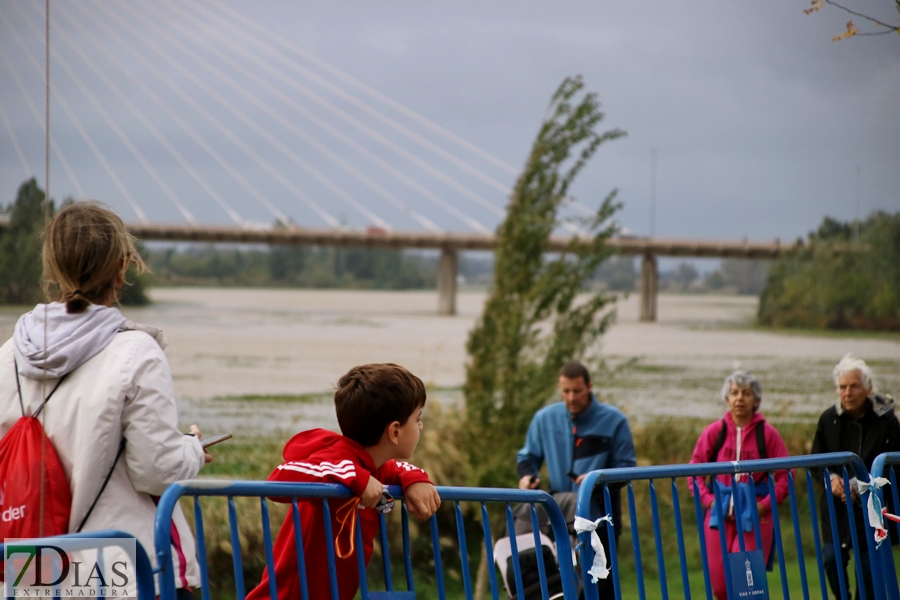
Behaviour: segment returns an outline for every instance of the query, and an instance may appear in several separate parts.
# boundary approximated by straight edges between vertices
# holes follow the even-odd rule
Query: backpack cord
[[[37,417],[43,409],[51,397],[68,375],[68,373],[61,377],[53,388],[35,412],[31,415],[32,419]],[[14,368],[16,376],[17,389],[21,412],[23,417],[26,417],[25,412],[21,386],[19,374],[17,366],[17,362],[14,357]]]
[[[110,480],[116,465],[125,448],[126,441],[123,436],[116,457],[109,471],[106,476],[102,485],[90,507],[77,528],[75,533],[81,532],[91,514]],[[46,405],[52,395],[59,387],[62,382],[68,375],[68,373],[60,378],[57,383],[51,391],[31,417],[36,418]],[[25,412],[20,380],[17,363],[14,357],[14,367],[16,378],[18,396],[23,417],[25,417]],[[43,481],[43,468],[42,470],[41,480]],[[43,493],[43,484],[41,488]]]
[[[126,442],[125,438],[123,437],[120,444],[116,457],[109,471],[106,476],[102,485],[90,507],[75,531],[75,533],[80,533],[95,507],[107,485],[112,475],[119,458],[120,458],[125,448]]]

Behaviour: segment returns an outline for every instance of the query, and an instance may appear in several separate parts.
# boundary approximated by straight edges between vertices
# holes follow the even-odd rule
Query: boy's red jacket
[[[296,434],[285,446],[283,462],[269,476],[268,481],[295,482],[338,483],[349,487],[357,497],[352,499],[334,499],[330,501],[332,534],[342,553],[346,554],[351,546],[351,522],[347,521],[342,530],[339,517],[353,516],[358,498],[365,489],[371,475],[386,485],[401,485],[404,491],[409,485],[420,482],[431,483],[423,470],[408,463],[390,460],[376,469],[372,458],[357,442],[331,431],[315,429]],[[309,599],[331,599],[328,562],[321,500],[305,500],[298,503],[302,532]],[[295,600],[301,597],[301,592],[292,515],[289,511],[274,545],[275,579],[279,600]],[[356,595],[359,583],[357,560],[355,551],[342,559],[335,556],[340,600],[350,600]],[[373,540],[378,530],[378,513],[372,509],[359,508],[365,564],[369,562],[373,548]],[[259,585],[247,595],[247,600],[269,600],[269,572],[266,568]],[[291,501],[284,498],[275,498],[276,501]]]

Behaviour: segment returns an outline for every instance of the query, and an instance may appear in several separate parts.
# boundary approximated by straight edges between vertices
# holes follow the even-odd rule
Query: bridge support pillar
[[[456,315],[456,298],[458,263],[458,255],[456,249],[446,248],[442,248],[438,267],[437,280],[438,302],[438,315]]]
[[[655,322],[657,318],[658,274],[658,264],[655,256],[651,254],[644,254],[641,267],[641,279],[640,290],[641,294],[640,315],[640,321],[645,322]]]

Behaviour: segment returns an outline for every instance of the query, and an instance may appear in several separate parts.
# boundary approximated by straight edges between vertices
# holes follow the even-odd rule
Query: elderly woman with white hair
[[[723,418],[707,426],[697,441],[690,463],[701,463],[723,461],[737,461],[788,456],[787,449],[780,435],[772,425],[768,424],[758,410],[762,399],[761,384],[752,374],[737,370],[725,379],[722,394],[728,408]],[[701,503],[706,511],[704,527],[711,583],[716,599],[726,599],[726,587],[719,527],[724,527],[727,553],[740,551],[740,543],[735,516],[734,496],[738,494],[743,538],[746,550],[757,550],[752,514],[752,502],[757,503],[763,554],[767,565],[772,555],[773,543],[772,503],[765,472],[752,475],[744,474],[737,476],[733,490],[731,475],[718,475],[724,523],[719,523],[714,505],[716,497],[711,482],[697,480]],[[780,504],[788,495],[787,471],[775,472],[776,503]],[[688,484],[693,495],[693,481],[689,479]]]

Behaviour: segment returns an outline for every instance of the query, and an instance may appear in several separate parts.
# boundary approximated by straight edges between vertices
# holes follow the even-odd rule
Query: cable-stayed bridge
[[[489,249],[518,169],[344,72],[238,10],[214,0],[178,4],[175,0],[142,0],[114,4],[97,0],[50,3],[49,20],[42,2],[1,1],[0,12],[0,181],[8,198],[20,180],[44,172],[46,41],[49,30],[51,119],[49,187],[53,197],[97,198],[113,206],[143,239],[152,239],[441,248],[439,308],[444,314],[455,311],[456,252],[463,249]],[[623,252],[644,255],[642,318],[655,321],[656,256],[776,256],[779,244],[620,239],[614,241]],[[594,209],[571,199],[564,208],[558,244],[581,232],[576,217],[592,216]]]

